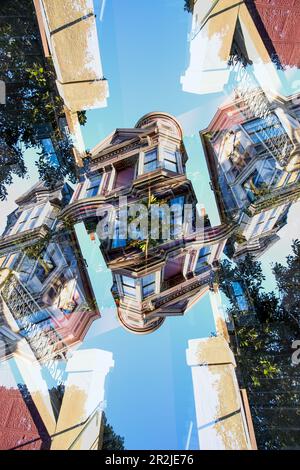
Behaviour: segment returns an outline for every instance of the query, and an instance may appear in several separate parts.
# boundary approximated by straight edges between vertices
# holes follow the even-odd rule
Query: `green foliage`
[[[73,231],[75,223],[74,219],[73,218],[69,216],[66,216],[62,218],[62,226],[63,230],[72,231]]]
[[[49,273],[51,269],[51,268],[48,264],[44,259],[44,254],[46,249],[50,242],[52,237],[52,233],[50,233],[37,242],[23,249],[23,252],[28,258],[39,262],[40,265],[44,268],[45,272],[45,273]]]
[[[286,446],[300,446],[299,439],[295,438],[289,434],[289,425],[292,431],[295,425],[294,420],[289,417],[299,409],[299,398],[293,396],[293,390],[300,385],[299,380],[291,363],[292,343],[294,339],[298,338],[299,331],[290,320],[290,308],[295,309],[299,290],[299,266],[300,244],[296,239],[292,247],[293,252],[287,259],[287,266],[276,263],[274,271],[280,296],[273,292],[266,292],[263,286],[264,277],[260,262],[248,256],[242,261],[236,264],[226,261],[222,262],[219,277],[220,287],[227,297],[230,303],[228,314],[232,318],[234,326],[234,340],[232,344],[235,350],[240,380],[240,385],[247,389],[259,449],[280,449]],[[239,283],[246,301],[242,310],[237,294],[232,287],[235,282]],[[282,417],[281,421],[285,423],[285,435],[282,434],[278,425],[278,416]]]
[[[293,319],[296,324],[300,327],[300,240],[297,239],[292,242],[292,253],[286,259],[286,266],[276,262],[273,267],[273,273],[275,277],[280,295],[283,312],[284,317],[289,317]]]
[[[56,88],[56,78],[54,69],[51,59],[45,59],[41,43],[32,0],[17,0],[13,2],[9,0],[1,0],[2,17],[0,28],[0,80],[4,81],[6,85],[7,97],[6,104],[0,106],[0,200],[4,200],[7,196],[7,188],[12,182],[14,174],[24,179],[27,173],[23,158],[24,151],[31,146],[41,149],[41,131],[45,128],[49,129],[49,137],[58,145],[58,162],[55,166],[45,155],[41,155],[37,163],[41,179],[49,186],[53,186],[55,181],[68,177],[74,182],[76,178],[76,172],[72,160],[73,156],[70,150],[70,142],[65,143],[65,137],[59,127],[59,120],[64,114],[64,104]],[[85,113],[81,113],[79,118],[81,123],[85,123]]]
[[[194,12],[193,11],[195,0],[185,0],[184,3],[184,10],[190,13]]]
[[[245,243],[247,241],[245,237],[241,232],[242,231],[237,230],[234,235],[233,238],[233,239],[236,243],[241,244]]]
[[[124,438],[118,435],[114,432],[113,427],[109,424],[108,424],[106,416],[104,414],[103,420],[104,418],[104,428],[103,443],[102,450],[110,450],[112,451],[123,450],[125,449],[124,444]]]
[[[67,137],[63,137],[61,140],[56,142],[56,153],[58,157],[58,161],[54,163],[52,158],[42,149],[39,153],[39,158],[35,165],[37,165],[40,177],[50,189],[54,189],[56,186],[58,181],[63,181],[66,177],[74,184],[78,181],[78,172],[72,150],[72,144]]]
[[[78,118],[80,125],[84,126],[86,124],[87,120],[86,111],[80,111],[77,113],[78,117]]]

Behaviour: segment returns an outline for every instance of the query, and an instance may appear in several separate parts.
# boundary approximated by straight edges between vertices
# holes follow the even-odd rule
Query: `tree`
[[[299,328],[300,326],[300,240],[297,239],[292,242],[292,253],[286,259],[286,266],[279,263],[275,263],[273,270],[277,284],[284,316],[291,318]]]
[[[125,449],[124,444],[124,438],[118,435],[114,432],[113,428],[109,423],[108,425],[107,419],[105,415],[103,415],[104,425],[104,430],[103,439],[102,450],[113,450],[111,451],[123,450]]]
[[[219,280],[220,286],[234,307],[238,307],[236,294],[233,288],[234,283],[239,283],[249,306],[249,310],[253,311],[259,321],[263,323],[272,320],[278,320],[282,318],[282,309],[279,300],[274,292],[264,292],[263,283],[265,279],[260,262],[255,260],[249,253],[246,257],[235,265],[227,260],[224,260],[221,265],[222,268],[219,275]]]
[[[7,186],[12,183],[13,174],[24,178],[27,172],[23,157],[24,151],[30,147],[35,147],[41,151],[38,165],[40,176],[47,184],[54,185],[53,181],[67,177],[73,181],[78,177],[72,153],[72,146],[61,129],[59,121],[64,115],[64,103],[57,90],[55,70],[51,59],[46,59],[43,52],[34,8],[32,0],[2,0],[1,5],[0,44],[0,78],[6,85],[6,104],[0,106],[0,200],[6,199],[7,193]],[[55,143],[57,156],[56,165],[45,153],[41,144],[41,136],[46,133],[49,138]],[[85,112],[80,112],[79,117],[80,124],[85,124],[86,120]]]
[[[298,337],[299,332],[284,311],[282,300],[273,292],[266,292],[263,286],[264,277],[260,262],[247,255],[244,260],[234,264],[226,260],[222,262],[219,277],[220,287],[229,300],[230,304],[227,315],[233,320],[234,330],[232,337],[232,346],[234,350],[238,367],[239,383],[247,389],[258,446],[262,449],[278,449],[291,446],[300,448],[299,435],[299,427],[295,418],[299,409],[300,399],[296,391],[300,384],[295,368],[291,363],[291,346],[294,339]],[[289,258],[291,266],[296,260],[299,246],[293,256]],[[283,421],[286,429],[284,434],[281,429]]]
[[[188,13],[192,13],[193,11],[195,0],[185,0],[184,5],[184,10],[188,12]]]

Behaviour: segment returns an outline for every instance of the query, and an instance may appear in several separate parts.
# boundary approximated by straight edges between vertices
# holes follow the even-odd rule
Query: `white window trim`
[[[142,175],[152,173],[152,171],[147,172],[144,171],[145,158],[145,154],[149,153],[155,150],[156,150],[157,154],[157,158],[158,166],[156,170],[152,170],[155,171],[159,168],[159,163],[161,162],[161,158],[160,145],[157,145],[157,144],[149,148],[143,152],[141,152],[141,168],[139,166],[139,169],[141,169],[141,173],[140,174]]]
[[[197,251],[195,258],[193,262],[192,268],[192,272],[195,274],[200,252],[202,248],[211,247],[211,251],[209,255],[209,257],[207,263],[210,264],[213,262],[215,254],[217,250],[217,244],[216,246],[216,250],[214,253],[214,245],[207,245],[203,244]]]
[[[47,204],[41,204],[32,207],[24,210],[22,213],[29,211],[30,213],[29,217],[28,218],[23,226],[21,231],[17,233],[24,233],[27,229],[28,230],[30,223],[31,225],[32,217],[40,207],[43,207],[43,209],[39,215],[35,222],[34,226],[30,229],[33,230],[42,224],[40,222],[44,217],[46,209],[47,211],[47,206],[51,205],[47,202]],[[21,217],[17,220],[15,225],[11,233],[12,235],[16,234],[20,225],[22,221],[22,214]]]
[[[157,284],[159,273],[155,272],[152,273],[149,273],[142,277],[137,279],[138,283],[137,284],[139,288],[139,292],[138,293],[140,300],[141,301],[152,298],[155,295],[160,292],[157,292],[158,288],[158,282]],[[149,275],[154,275],[154,291],[152,294],[145,297],[143,296],[143,292],[142,279]],[[158,277],[157,275],[158,273]]]
[[[82,184],[81,182],[82,186],[81,189],[79,193],[79,197],[76,198],[76,202],[77,201],[85,199],[89,199],[87,198],[86,197],[86,192],[91,180],[90,178],[86,177],[85,176],[85,180]],[[104,181],[103,173],[99,173],[99,177],[100,175],[101,177],[101,181],[98,190],[97,194],[94,196],[92,197],[96,197],[101,194]],[[97,177],[98,175],[94,175],[94,177]],[[80,196],[84,195],[83,196],[83,197]]]

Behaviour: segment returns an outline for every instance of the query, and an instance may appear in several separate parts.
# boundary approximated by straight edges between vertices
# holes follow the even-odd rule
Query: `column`
[[[198,434],[200,450],[251,450],[251,445],[235,371],[236,366],[234,356],[227,342],[223,336],[189,340],[188,349],[186,353],[187,363],[192,369],[192,375]]]
[[[98,442],[100,435],[105,388],[105,378],[111,368],[114,367],[114,363],[111,352],[98,349],[92,349],[88,350],[79,350],[74,353],[67,365],[66,371],[68,374],[65,386],[65,391],[54,437],[52,443],[51,450],[96,450],[98,447]]]

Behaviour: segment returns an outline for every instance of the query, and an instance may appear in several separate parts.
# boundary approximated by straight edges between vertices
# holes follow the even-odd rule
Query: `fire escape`
[[[58,360],[67,361],[67,346],[63,341],[56,329],[50,313],[46,308],[42,308],[34,299],[31,294],[20,281],[15,273],[10,272],[0,287],[0,293],[2,298],[19,328],[19,333],[21,337],[25,338],[35,357],[46,368],[53,378],[57,378],[58,366]]]

